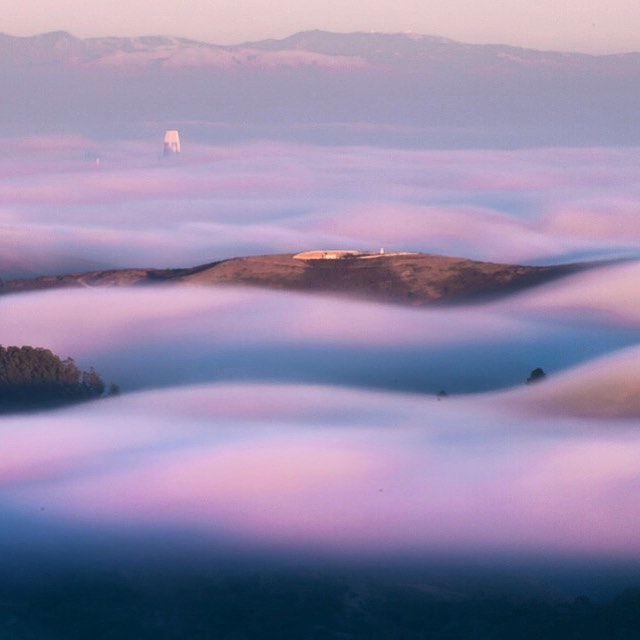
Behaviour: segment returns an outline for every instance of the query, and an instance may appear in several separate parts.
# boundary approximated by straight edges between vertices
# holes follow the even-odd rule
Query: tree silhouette
[[[88,372],[80,370],[72,358],[62,360],[47,349],[28,346],[0,346],[0,410],[6,409],[27,408],[53,404],[81,401],[102,396],[106,388],[105,384],[97,372],[91,367]]]
[[[526,381],[528,384],[540,381],[546,378],[546,374],[543,369],[538,367],[532,370],[529,376]]]

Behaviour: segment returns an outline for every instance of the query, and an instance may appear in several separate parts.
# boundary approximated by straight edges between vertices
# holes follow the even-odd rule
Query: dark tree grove
[[[97,372],[92,368],[87,371],[80,370],[71,357],[63,360],[47,349],[28,346],[0,346],[0,410],[7,409],[36,407],[44,405],[82,401],[102,396],[106,388],[105,384]]]

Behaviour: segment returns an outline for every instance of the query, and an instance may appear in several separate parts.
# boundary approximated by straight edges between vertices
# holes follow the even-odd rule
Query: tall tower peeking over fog
[[[164,138],[163,156],[171,155],[175,155],[180,153],[180,143],[179,132],[176,130],[166,130]]]

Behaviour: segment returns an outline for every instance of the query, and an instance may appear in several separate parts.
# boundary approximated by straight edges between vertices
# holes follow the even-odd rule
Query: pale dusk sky
[[[173,35],[220,44],[228,44],[268,38],[281,38],[301,30],[320,29],[339,32],[362,31],[400,32],[404,31],[441,36],[469,43],[501,43],[533,48],[594,53],[619,53],[640,50],[640,0],[392,0],[309,0],[109,0],[21,0],[4,7],[0,31],[11,35],[26,36],[56,30],[66,30],[80,37],[106,36]]]

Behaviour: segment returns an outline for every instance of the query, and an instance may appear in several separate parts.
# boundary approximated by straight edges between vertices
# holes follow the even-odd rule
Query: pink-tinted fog
[[[553,436],[536,418],[523,416],[517,421],[491,397],[455,403],[446,408],[434,399],[306,387],[245,385],[238,387],[222,385],[142,394],[105,401],[101,406],[64,412],[64,423],[37,415],[3,427],[3,440],[9,445],[21,427],[42,430],[44,422],[70,438],[82,428],[86,444],[62,461],[59,452],[40,449],[40,468],[16,460],[3,472],[2,495],[15,507],[45,505],[49,515],[120,526],[166,525],[213,535],[223,531],[233,538],[271,544],[347,552],[411,552],[507,550],[600,553],[630,555],[638,553],[637,518],[640,497],[630,489],[637,481],[640,442],[636,431],[601,420],[598,431],[578,429],[570,420],[557,419]],[[346,427],[314,413],[319,403],[332,403],[336,393],[343,411],[367,417],[359,427]],[[250,415],[245,406],[255,397],[260,405],[272,406],[266,415]],[[141,423],[142,430],[133,443],[125,433]],[[125,437],[104,439],[107,427]],[[155,424],[154,434],[145,428],[145,419]],[[196,402],[197,416],[187,409]]]
[[[249,143],[222,147],[185,142],[179,162],[165,162],[152,142],[98,142],[73,136],[2,140],[11,153],[0,161],[0,275],[62,270],[70,265],[186,266],[241,254],[291,252],[320,247],[408,249],[498,261],[520,262],[569,260],[576,256],[617,256],[634,252],[638,239],[634,218],[639,207],[638,154],[636,149],[591,149],[519,151],[459,151],[389,150],[361,147],[313,147],[283,143]]]

